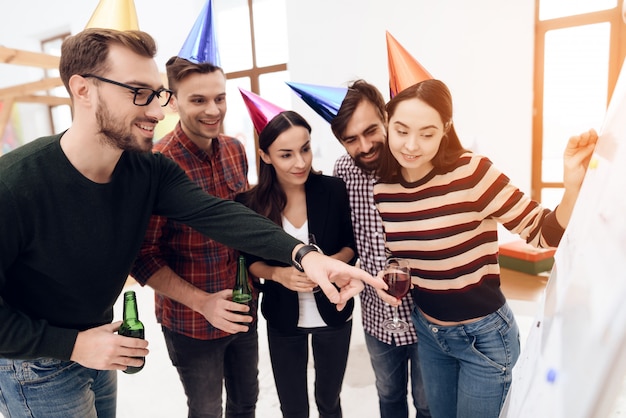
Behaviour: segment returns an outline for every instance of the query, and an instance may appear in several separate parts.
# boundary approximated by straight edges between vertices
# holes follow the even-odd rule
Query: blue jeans
[[[307,386],[308,342],[310,333],[313,354],[315,374],[314,395],[320,418],[342,418],[342,411],[340,401],[340,394],[346,368],[353,321],[349,320],[339,327],[301,328],[291,332],[285,332],[272,328],[268,323],[268,333],[269,349],[277,392],[280,400],[283,418],[309,418],[309,406]]]
[[[186,395],[189,410],[188,417],[222,418],[222,384],[226,390],[226,417],[254,417],[259,390],[258,379],[258,339],[256,323],[245,333],[239,333],[213,340],[202,340],[191,338],[162,327],[169,356],[178,373]]]
[[[520,354],[519,332],[513,313],[505,303],[500,309],[473,323],[455,326],[442,326],[430,323],[416,307],[411,314],[419,339],[418,349],[429,407],[433,418],[497,418],[511,383],[513,368]]]
[[[46,358],[31,360],[15,360],[0,358],[0,413],[7,418],[114,418],[116,413],[117,371],[103,371],[86,368],[75,362]]]
[[[409,368],[411,379],[411,392],[415,408],[417,412],[417,417],[431,417],[426,400],[419,361],[417,343],[399,346],[388,345],[365,332],[365,340],[373,369],[375,374],[381,418],[408,418],[407,388],[408,384]]]

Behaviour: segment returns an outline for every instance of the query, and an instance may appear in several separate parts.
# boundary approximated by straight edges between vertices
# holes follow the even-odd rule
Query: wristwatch
[[[303,257],[307,254],[314,251],[321,252],[317,245],[307,244],[300,248],[295,254],[294,259],[292,263],[295,268],[300,272],[304,272],[304,268],[302,266],[301,262]]]

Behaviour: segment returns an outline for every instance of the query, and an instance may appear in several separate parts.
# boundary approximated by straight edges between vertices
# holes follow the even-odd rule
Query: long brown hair
[[[266,163],[261,158],[259,169],[259,177],[257,185],[240,195],[241,200],[244,204],[258,213],[268,218],[277,224],[282,226],[282,213],[287,203],[287,199],[286,195],[277,179],[276,172],[274,166]],[[311,134],[311,128],[307,121],[299,114],[293,111],[283,111],[274,117],[263,129],[259,135],[259,147],[263,152],[268,153],[271,145],[278,137],[278,136],[292,127],[298,126],[303,127]]]
[[[438,151],[431,162],[436,169],[449,167],[457,161],[460,155],[468,151],[463,148],[452,123],[453,113],[452,97],[448,88],[442,81],[434,79],[428,79],[411,86],[400,92],[389,101],[386,106],[388,121],[392,118],[399,104],[404,101],[418,99],[436,110],[439,114],[444,126],[449,125],[447,130],[442,139]],[[391,183],[400,180],[401,166],[392,155],[387,141],[382,150],[379,167],[376,172],[381,182]]]

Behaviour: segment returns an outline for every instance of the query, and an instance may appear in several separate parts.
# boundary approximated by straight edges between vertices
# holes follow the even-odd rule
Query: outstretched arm
[[[579,135],[571,137],[568,142],[564,154],[564,185],[565,189],[563,197],[559,205],[556,210],[556,219],[563,228],[567,227],[591,158],[597,142],[598,136],[595,130],[592,129]]]

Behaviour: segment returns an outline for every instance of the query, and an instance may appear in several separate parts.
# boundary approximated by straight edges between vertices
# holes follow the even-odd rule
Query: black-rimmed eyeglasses
[[[156,96],[161,107],[164,107],[168,104],[173,92],[170,90],[163,88],[156,90],[145,87],[135,87],[99,76],[92,74],[85,74],[81,76],[85,78],[91,77],[107,83],[113,84],[130,90],[134,93],[133,104],[139,106],[146,106],[150,104]]]

